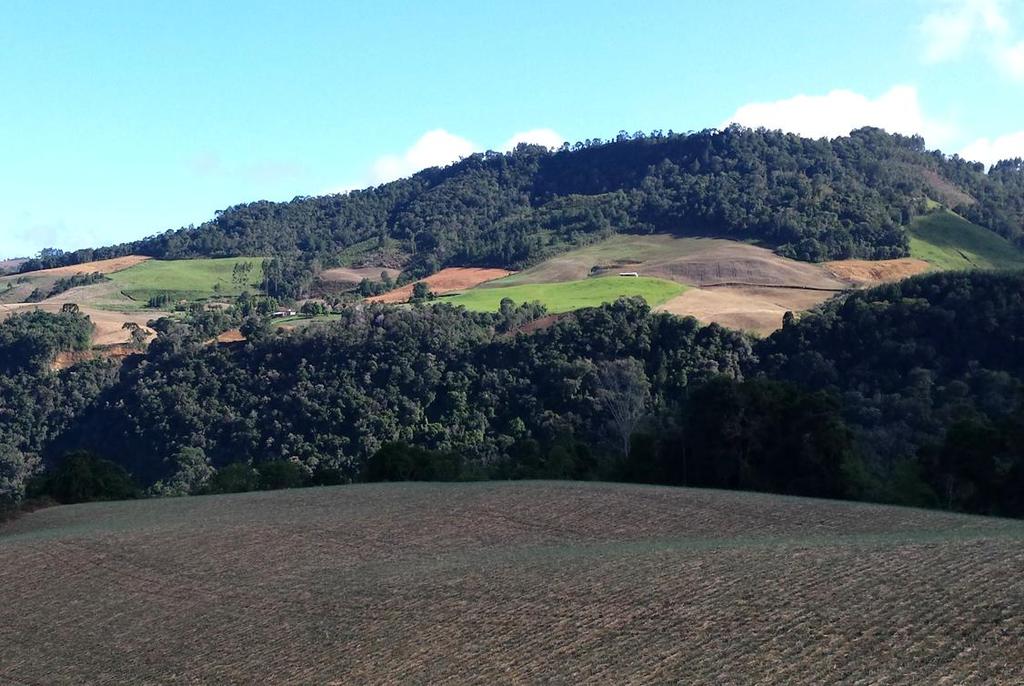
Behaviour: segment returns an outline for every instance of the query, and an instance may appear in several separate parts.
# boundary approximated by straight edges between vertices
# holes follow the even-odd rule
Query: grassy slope
[[[1010,243],[991,231],[967,221],[949,210],[940,209],[914,219],[909,229],[911,244],[911,256],[927,261],[935,268],[942,270],[1023,268],[1024,264],[1024,254]]]
[[[121,272],[114,273],[109,276],[126,295],[137,301],[146,301],[152,296],[166,294],[175,299],[199,300],[217,295],[237,295],[243,290],[257,289],[262,276],[260,268],[264,258],[236,258],[204,259],[170,261],[154,260],[146,262]],[[250,283],[244,288],[232,283],[232,271],[236,263],[250,263],[254,265],[249,275]],[[219,294],[214,288],[219,284]]]
[[[594,483],[494,482],[463,484],[384,484],[58,507],[29,514],[0,530],[0,569],[5,571],[0,619],[0,682],[23,683],[718,683],[786,683],[1022,683],[1019,636],[1024,632],[1024,587],[1018,571],[1024,548],[1024,523],[881,506],[718,491]]]
[[[503,298],[511,298],[516,304],[538,301],[545,305],[550,313],[559,313],[581,308],[597,306],[624,296],[642,296],[653,308],[686,290],[684,286],[666,280],[647,277],[634,278],[630,277],[609,276],[605,277],[555,283],[517,285],[498,288],[476,288],[455,296],[443,298],[442,301],[464,306],[468,309],[478,311],[497,311]]]
[[[481,288],[503,287],[512,285],[559,282],[587,276],[594,265],[623,264],[621,271],[632,271],[628,265],[631,261],[640,263],[659,259],[688,256],[712,249],[716,246],[734,244],[730,240],[700,237],[680,237],[664,234],[641,235],[619,234],[593,244],[557,255],[535,266],[500,280],[487,283]]]

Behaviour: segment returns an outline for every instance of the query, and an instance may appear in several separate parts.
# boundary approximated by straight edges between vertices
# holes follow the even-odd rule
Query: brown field
[[[140,351],[128,345],[122,344],[113,344],[84,351],[59,352],[51,365],[51,369],[56,370],[66,369],[83,362],[95,359],[113,359],[122,360],[135,355],[139,355]]]
[[[439,295],[456,292],[468,289],[485,282],[509,276],[512,272],[503,269],[459,267],[449,267],[421,280],[430,286],[432,292]],[[394,303],[400,303],[408,301],[412,294],[414,284],[407,285],[380,295],[367,298],[371,302]]]
[[[898,508],[737,493],[608,484],[505,482],[462,484],[387,484],[58,507],[27,514],[0,530],[0,682],[14,684],[238,683],[287,684],[419,683],[696,684],[1016,684],[1024,681],[1024,523]]]
[[[821,265],[797,261],[779,256],[767,249],[738,241],[707,237],[682,237],[665,234],[637,235],[622,234],[553,258],[504,280],[487,285],[493,287],[526,283],[549,283],[583,279],[595,274],[623,271],[637,271],[640,275],[668,279],[690,286],[729,285],[778,286],[838,290],[848,288],[849,284],[837,279]]]
[[[380,281],[382,272],[386,272],[390,278],[394,279],[400,274],[401,270],[381,267],[362,267],[358,268],[334,268],[322,271],[319,276],[321,280],[329,283],[348,284],[359,284],[364,278],[374,282]]]
[[[716,323],[726,327],[764,335],[768,335],[782,326],[783,317],[787,311],[798,312],[808,310],[836,294],[832,292],[787,288],[724,287],[690,289],[655,309],[682,316],[692,316],[704,323]]]
[[[81,312],[89,316],[94,325],[93,346],[102,346],[122,344],[132,341],[130,333],[122,328],[126,322],[133,322],[141,326],[150,333],[155,333],[146,326],[147,322],[170,314],[162,311],[150,310],[131,312],[120,312],[81,306]],[[10,305],[0,304],[0,320],[16,312],[38,309],[50,312],[59,312],[64,302],[74,302],[72,290],[41,303],[31,304],[14,304]]]
[[[781,257],[764,248],[731,241],[718,241],[714,247],[683,257],[652,260],[644,270],[644,274],[669,279],[699,287],[726,285],[793,287],[838,291],[848,288],[848,284],[836,279],[820,265],[796,261]]]
[[[108,274],[124,270],[150,259],[149,257],[134,255],[70,266],[5,276],[0,276],[0,303],[15,304],[24,302],[35,288],[39,288],[45,292],[52,288],[58,279],[76,274],[100,273]],[[97,284],[92,286],[73,289],[57,297],[64,296],[59,302],[68,302],[69,295],[82,295],[98,293],[106,295],[106,291],[101,290],[105,284]],[[26,283],[18,283],[18,279],[26,279]],[[123,295],[117,299],[124,300]],[[86,292],[86,288],[93,289]]]
[[[122,257],[83,263],[69,266],[30,272],[24,275],[32,277],[61,277],[79,274],[101,273],[106,274],[124,270],[151,259],[150,257],[138,255],[131,255]]]
[[[549,283],[587,278],[593,275],[630,271],[641,275],[667,279],[690,286],[689,290],[656,309],[674,314],[693,316],[702,321],[766,335],[779,328],[786,311],[799,312],[808,309],[849,288],[857,283],[830,271],[825,265],[802,262],[779,256],[767,249],[738,241],[709,237],[685,237],[662,234],[646,235],[619,235],[551,259],[508,278],[484,284],[484,289],[524,283]]]
[[[901,259],[881,260],[877,261],[852,259],[839,261],[826,262],[825,267],[837,278],[861,286],[872,286],[884,283],[898,281],[927,271],[930,266],[926,261],[914,258],[899,258]]]
[[[239,329],[235,328],[221,333],[211,342],[220,343],[235,343],[245,341],[246,339]]]

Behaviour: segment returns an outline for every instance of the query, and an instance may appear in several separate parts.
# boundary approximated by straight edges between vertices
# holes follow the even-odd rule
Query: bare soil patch
[[[220,334],[213,340],[218,343],[235,343],[245,341],[246,339],[239,329],[231,329]]]
[[[528,334],[537,332],[549,328],[567,315],[564,314],[554,314],[545,316],[528,322],[519,328],[517,332],[527,333]]]
[[[485,282],[501,278],[514,273],[504,269],[488,268],[452,267],[442,270],[421,280],[429,286],[432,292],[439,295],[456,292],[468,289]],[[380,295],[367,298],[371,302],[394,303],[407,302],[412,295],[414,284],[407,285]]]
[[[821,265],[797,261],[782,257],[765,248],[733,240],[709,237],[687,237],[664,234],[642,235],[628,235],[622,234],[551,259],[527,270],[517,273],[515,277],[494,286],[516,283],[547,283],[582,279],[590,276],[624,271],[671,280],[691,286],[724,285],[776,286],[838,290],[846,288],[850,285],[837,279]]]
[[[655,309],[682,316],[692,316],[704,323],[717,323],[725,327],[766,335],[782,327],[782,320],[787,311],[798,312],[810,309],[836,294],[825,291],[785,288],[729,287],[691,289]]]
[[[1006,684],[1024,681],[1021,638],[1024,633],[1024,525],[1018,522],[878,506],[735,493],[607,484],[515,482],[466,484],[390,484],[57,507],[23,515],[0,529],[0,681],[17,684],[224,683],[719,683]]]
[[[732,241],[716,241],[715,244],[700,252],[682,257],[650,260],[642,268],[643,275],[658,276],[697,286],[727,285],[772,286],[829,290],[842,290],[848,286],[834,277],[820,265],[796,261],[781,257],[764,248]]]
[[[29,272],[25,276],[36,277],[57,277],[70,276],[76,274],[86,274],[97,273],[108,274],[124,270],[151,259],[149,256],[131,255],[111,259],[89,262],[63,267]]]
[[[140,355],[142,351],[125,344],[114,344],[101,347],[97,347],[87,351],[59,352],[51,366],[54,371],[68,368],[85,361],[96,359],[110,359],[121,360],[136,355]]]
[[[936,194],[941,202],[948,207],[953,208],[959,205],[972,205],[976,203],[976,199],[959,188],[956,185],[944,178],[935,171],[930,169],[920,169],[921,176]]]
[[[394,279],[399,275],[401,270],[397,269],[381,267],[361,267],[357,268],[334,268],[326,270],[320,273],[320,279],[325,282],[340,284],[359,284],[364,278],[374,282],[381,281],[381,273],[387,273],[390,278]]]
[[[861,286],[870,286],[897,281],[919,274],[923,273],[929,269],[929,264],[924,260],[913,258],[899,258],[901,259],[881,260],[877,261],[852,259],[825,263],[825,267],[837,278]]]

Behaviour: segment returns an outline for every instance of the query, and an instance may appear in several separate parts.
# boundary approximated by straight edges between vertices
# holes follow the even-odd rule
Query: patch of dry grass
[[[683,316],[692,316],[704,323],[716,323],[726,327],[755,333],[761,335],[768,335],[781,328],[786,311],[799,312],[810,309],[833,296],[833,292],[804,289],[741,287],[691,289],[659,306],[656,310]]]

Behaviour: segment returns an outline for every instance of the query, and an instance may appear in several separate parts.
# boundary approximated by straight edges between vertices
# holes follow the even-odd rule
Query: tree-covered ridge
[[[689,134],[622,134],[614,141],[589,140],[554,152],[526,145],[511,153],[478,153],[448,167],[429,169],[405,179],[348,194],[297,198],[283,204],[263,201],[232,206],[204,224],[162,234],[129,244],[67,254],[51,252],[21,267],[31,269],[135,253],[167,258],[261,255],[280,257],[278,279],[290,284],[342,260],[403,262],[411,275],[420,276],[450,264],[521,268],[567,248],[618,232],[698,232],[763,241],[784,255],[806,260],[901,257],[908,253],[905,225],[926,207],[926,197],[952,206],[971,219],[1020,244],[1024,228],[1024,171],[1019,160],[1001,163],[986,174],[981,166],[925,150],[922,138],[889,135],[878,129],[861,129],[836,139],[809,140],[792,134],[732,127]]]
[[[63,456],[83,449],[122,465],[156,494],[241,490],[258,483],[301,483],[311,479],[351,481],[369,478],[605,478],[887,501],[1024,517],[1024,359],[1024,274],[976,272],[932,275],[840,297],[762,341],[719,327],[651,311],[641,300],[627,300],[542,321],[543,309],[504,302],[499,313],[479,314],[446,305],[415,306],[353,305],[334,323],[274,334],[252,310],[195,309],[183,320],[164,319],[154,325],[159,334],[144,357],[116,372],[110,364],[90,363],[57,373],[34,363],[0,375],[0,467],[8,494],[18,495],[42,459],[55,466]],[[212,335],[245,317],[246,343],[207,345]],[[39,315],[39,323],[73,330],[74,315]],[[29,320],[20,319],[9,328],[21,332]]]
[[[70,310],[56,315],[37,310],[14,314],[0,321],[0,374],[12,374],[20,372],[36,372],[52,363],[56,353],[64,351],[83,350],[90,347],[93,327],[89,318]]]
[[[312,470],[324,463],[356,479],[366,459],[386,443],[399,441],[441,451],[459,451],[470,463],[487,464],[505,459],[514,444],[530,438],[544,444],[575,436],[587,441],[605,430],[600,404],[593,402],[603,365],[625,357],[639,360],[653,384],[656,399],[679,396],[688,384],[722,373],[737,374],[750,349],[750,341],[741,334],[666,315],[652,315],[642,301],[622,301],[616,305],[582,312],[532,336],[503,334],[508,322],[521,320],[522,310],[510,308],[497,315],[472,314],[445,305],[404,310],[382,306],[348,310],[337,323],[287,335],[270,335],[240,346],[208,346],[174,333],[161,335],[152,345],[145,361],[122,374],[121,379],[55,448],[85,447],[116,458],[146,482],[174,473],[174,458],[183,448],[199,448],[217,469],[235,461],[298,460]]]
[[[786,327],[758,345],[757,370],[762,374],[841,397],[845,420],[857,433],[861,453],[875,476],[895,489],[922,474],[931,491],[919,497],[918,504],[942,504],[982,512],[1024,515],[1024,392],[1024,277],[1019,273],[946,273],[916,278],[848,296],[825,304],[818,312]]]
[[[28,479],[40,468],[42,453],[96,398],[102,389],[111,385],[116,377],[116,367],[108,362],[88,362],[57,372],[50,372],[50,366],[59,352],[85,349],[91,344],[92,325],[88,318],[73,312],[55,314],[36,311],[13,315],[0,322],[0,510],[4,501],[16,498],[24,491]]]

